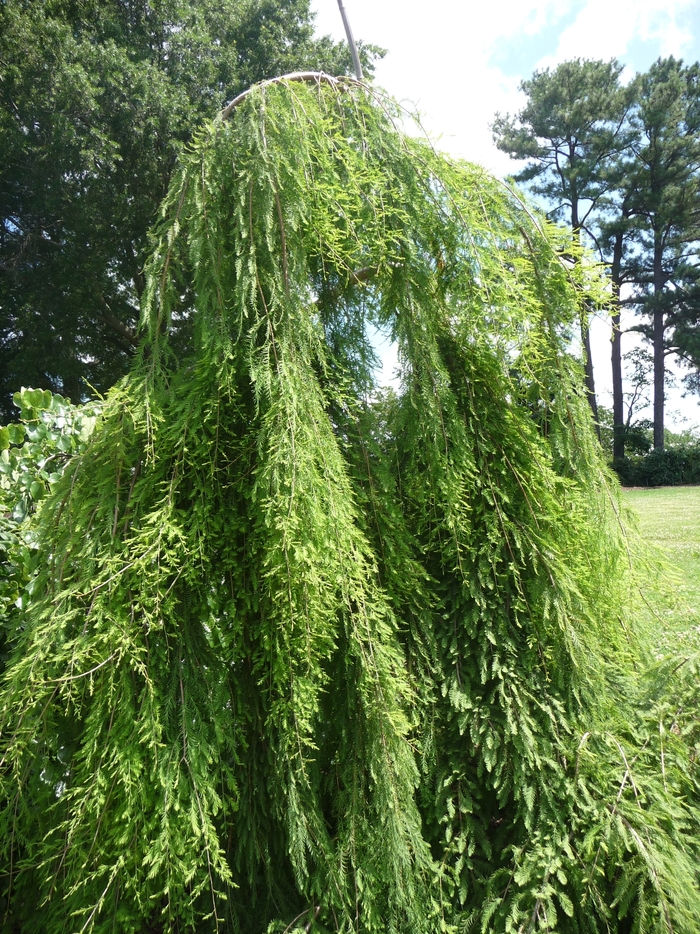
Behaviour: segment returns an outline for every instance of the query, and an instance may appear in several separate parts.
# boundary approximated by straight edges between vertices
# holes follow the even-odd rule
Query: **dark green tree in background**
[[[315,37],[308,0],[167,0],[154,4],[132,0],[8,0],[0,5],[0,417],[5,421],[12,414],[12,394],[23,385],[36,385],[60,392],[77,402],[86,397],[86,382],[102,392],[124,373],[138,345],[137,328],[149,231],[179,154],[204,119],[213,117],[228,99],[257,80],[305,67],[343,74],[351,65],[346,47]],[[368,72],[378,50],[360,47]],[[187,314],[187,296],[183,294],[182,315]]]

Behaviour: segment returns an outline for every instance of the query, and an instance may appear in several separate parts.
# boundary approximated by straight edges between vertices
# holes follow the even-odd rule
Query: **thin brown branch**
[[[113,314],[111,309],[107,302],[103,296],[97,296],[98,305],[103,309],[101,313],[97,313],[96,317],[109,328],[117,333],[135,347],[139,345],[140,341],[136,334],[123,323],[118,317]]]

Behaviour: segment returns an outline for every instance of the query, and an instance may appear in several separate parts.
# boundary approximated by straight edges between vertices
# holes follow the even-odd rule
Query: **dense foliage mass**
[[[668,446],[662,450],[652,451],[647,454],[639,454],[628,456],[613,462],[613,466],[622,484],[628,486],[645,486],[654,487],[661,486],[700,485],[700,445],[696,441],[691,443]]]
[[[619,502],[599,457],[578,362],[567,352],[585,300],[599,287],[584,265],[561,259],[562,236],[535,217],[516,194],[475,167],[448,161],[397,128],[401,115],[391,102],[353,81],[318,79],[260,86],[199,136],[170,187],[149,268],[143,315],[148,338],[129,376],[109,394],[85,453],[74,458],[32,522],[40,557],[29,603],[12,609],[12,653],[0,699],[2,895],[6,931],[34,932],[392,932],[695,932],[700,915],[697,663],[691,658],[661,660],[652,670],[637,639]],[[392,335],[401,368],[395,390],[377,390],[372,329]]]

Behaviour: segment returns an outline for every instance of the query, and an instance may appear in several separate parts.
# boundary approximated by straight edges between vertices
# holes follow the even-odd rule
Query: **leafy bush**
[[[97,421],[100,406],[95,403],[75,407],[60,396],[47,391],[24,388],[13,397],[14,405],[20,410],[20,423],[0,427],[0,663],[5,661],[4,648],[12,617],[25,606],[32,589],[31,583],[36,571],[37,543],[29,521],[38,505],[62,475],[71,458],[83,451]]]
[[[612,461],[612,466],[623,485],[634,486],[669,486],[687,484],[700,484],[700,443],[695,443],[666,447],[662,450],[652,451],[645,455],[631,456]]]

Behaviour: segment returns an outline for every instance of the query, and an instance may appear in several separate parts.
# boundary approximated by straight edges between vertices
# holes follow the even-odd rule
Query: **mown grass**
[[[656,611],[650,624],[656,628],[655,638],[661,650],[682,650],[684,646],[700,649],[700,486],[624,490],[625,501],[637,514],[642,537],[661,552],[668,565],[664,571],[667,596],[654,605]]]

